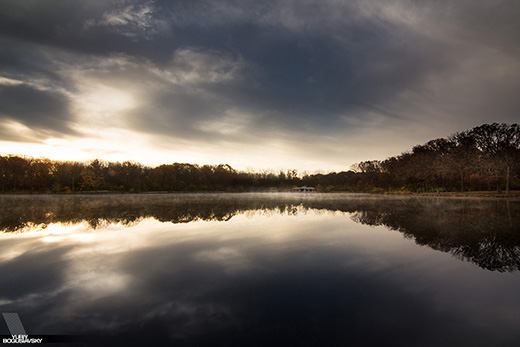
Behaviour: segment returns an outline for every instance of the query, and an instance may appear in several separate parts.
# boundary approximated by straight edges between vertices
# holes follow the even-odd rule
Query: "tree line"
[[[516,124],[511,125],[494,123],[481,125],[470,130],[456,133],[446,138],[439,138],[414,147],[409,151],[382,161],[376,160],[364,161],[353,165],[350,170],[325,174],[299,174],[297,170],[291,170],[275,172],[265,170],[261,172],[237,171],[227,164],[211,165],[202,165],[183,163],[164,164],[151,168],[135,162],[105,162],[98,159],[89,162],[61,161],[12,155],[0,156],[0,192],[49,192],[66,193],[100,191],[133,192],[176,191],[250,191],[285,190],[302,185],[313,186],[319,191],[382,192],[400,190],[420,192],[431,191],[500,190],[520,189],[520,127]]]
[[[512,187],[516,189],[520,188],[519,174],[520,164],[520,127],[516,124],[511,125],[494,123],[481,125],[469,130],[458,132],[446,138],[439,138],[414,147],[409,151],[382,161],[367,161],[356,164],[352,167],[353,171],[364,173],[372,185],[382,188],[391,189],[397,187],[414,191],[437,191],[496,190],[500,192],[504,189],[508,194]]]
[[[44,158],[35,158],[12,155],[0,156],[0,192],[52,192],[63,193],[107,191],[122,192],[184,191],[239,191],[262,190],[283,190],[299,184],[301,181],[296,170],[281,171],[277,174],[269,171],[259,172],[244,172],[238,171],[226,164],[200,166],[196,164],[182,163],[165,164],[154,167],[148,167],[136,162],[105,162],[97,159],[87,163],[71,161],[54,161]]]

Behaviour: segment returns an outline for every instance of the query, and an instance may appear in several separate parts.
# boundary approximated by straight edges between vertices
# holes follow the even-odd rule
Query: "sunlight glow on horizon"
[[[156,167],[163,164],[182,163],[196,164],[200,166],[207,165],[229,164],[234,169],[239,171],[274,172],[296,169],[300,172],[317,173],[332,171],[347,171],[350,167],[348,163],[335,167],[323,162],[323,165],[316,164],[317,160],[308,161],[303,158],[295,158],[283,153],[281,149],[264,149],[262,154],[258,150],[244,153],[239,149],[235,151],[227,150],[220,157],[214,153],[212,148],[208,148],[177,150],[173,149],[169,150],[155,148],[143,145],[138,142],[109,142],[105,139],[73,139],[69,140],[50,138],[41,143],[28,143],[0,141],[1,155],[12,155],[24,157],[43,158],[58,161],[89,162],[96,159],[107,162],[136,162],[149,167]]]

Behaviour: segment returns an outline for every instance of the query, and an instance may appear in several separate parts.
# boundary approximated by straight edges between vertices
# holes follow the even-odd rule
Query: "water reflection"
[[[29,334],[75,334],[89,336],[95,345],[256,346],[462,346],[519,345],[518,327],[520,274],[484,271],[471,263],[459,261],[445,253],[488,246],[483,241],[517,244],[518,205],[493,202],[404,199],[382,199],[363,196],[325,195],[226,194],[216,195],[179,194],[175,195],[111,196],[69,196],[0,197],[1,225],[7,231],[0,236],[0,308],[2,312],[18,312]],[[515,263],[502,257],[494,263],[507,264],[495,269],[512,270]],[[0,325],[0,334],[8,334],[5,326]],[[408,238],[431,247],[419,247]]]
[[[400,232],[420,245],[425,245],[433,249],[449,253],[458,259],[472,262],[485,269],[496,271],[516,271],[520,269],[520,203],[510,201],[400,198],[380,198],[363,195],[236,194],[175,194],[169,195],[43,196],[0,196],[0,228],[5,232],[11,232],[44,229],[49,225],[55,223],[77,224],[86,221],[93,230],[110,224],[135,225],[148,218],[153,218],[161,222],[184,223],[199,221],[227,221],[237,215],[255,211],[267,214],[285,214],[296,215],[310,210],[325,211],[338,211],[350,214],[353,221],[372,226],[383,226]]]
[[[371,210],[357,211],[353,217],[355,221],[370,225],[382,225],[401,232],[407,237],[415,240],[416,244],[428,246],[436,250],[450,253],[459,259],[473,262],[484,269],[500,271],[516,271],[520,269],[520,203],[499,201],[443,200],[410,200],[395,204],[383,204],[379,210]]]

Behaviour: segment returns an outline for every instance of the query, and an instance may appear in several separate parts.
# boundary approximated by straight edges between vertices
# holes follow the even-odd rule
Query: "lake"
[[[359,194],[276,193],[93,195],[0,195],[0,312],[17,312],[28,335],[69,335],[96,345],[253,346],[519,346],[520,340],[520,203],[511,201],[372,196]],[[8,325],[0,323],[0,334],[9,335]]]

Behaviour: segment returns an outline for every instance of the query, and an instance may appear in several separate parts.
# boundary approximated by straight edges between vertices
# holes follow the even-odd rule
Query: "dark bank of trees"
[[[375,160],[361,162],[352,166],[352,171],[307,177],[309,184],[318,184],[328,190],[370,191],[375,192],[402,190],[420,192],[496,190],[500,192],[504,189],[508,194],[511,189],[520,189],[520,127],[516,124],[511,125],[494,123],[481,125],[470,130],[456,133],[446,138],[439,138],[414,147],[409,151],[382,161]]]
[[[262,190],[283,190],[302,183],[295,170],[282,171],[277,174],[270,172],[240,172],[227,165],[201,165],[182,163],[165,164],[155,167],[147,167],[135,162],[105,162],[97,160],[87,163],[64,161],[52,161],[48,159],[24,157],[10,155],[0,157],[0,192],[62,192],[66,193],[100,191],[130,192],[177,191],[239,191]]]
[[[319,191],[381,192],[400,190],[420,192],[482,190],[503,190],[520,189],[520,127],[516,124],[509,125],[493,123],[484,125],[443,138],[436,139],[414,147],[409,151],[382,161],[374,160],[361,162],[352,166],[351,170],[326,174],[300,175],[295,169],[275,173],[270,171],[250,172],[237,171],[227,164],[199,166],[195,164],[181,163],[165,164],[152,168],[133,162],[105,162],[98,160],[86,163],[14,156],[0,156],[0,192],[67,192],[111,191],[122,192],[184,191],[250,191],[285,190],[302,185],[314,186]]]
[[[481,125],[470,130],[456,133],[448,137],[432,140],[423,145],[416,146],[410,151],[377,163],[378,172],[389,176],[394,186],[403,186],[413,190],[433,191],[438,190],[490,190],[495,189],[500,192],[504,188],[508,194],[511,187],[520,188],[518,180],[520,155],[520,127],[516,124],[511,125],[494,123]]]

